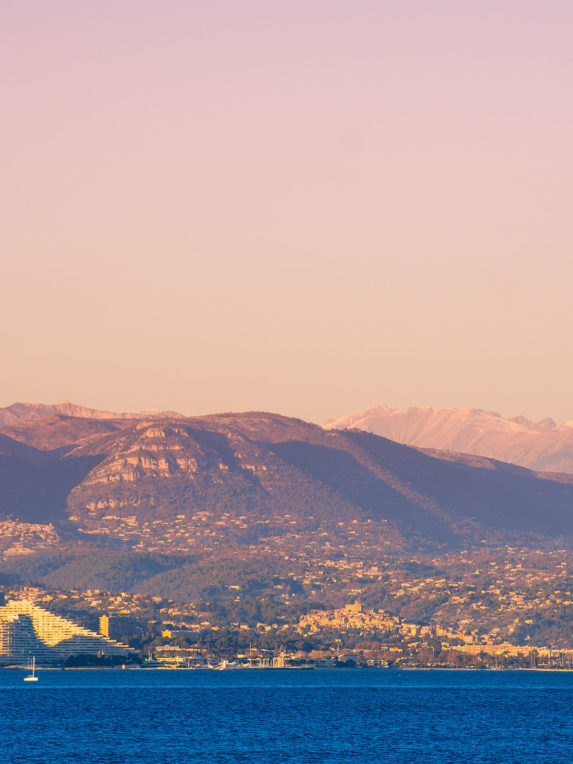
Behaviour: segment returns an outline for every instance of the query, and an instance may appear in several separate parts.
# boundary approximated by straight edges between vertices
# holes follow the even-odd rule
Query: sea
[[[346,669],[224,670],[43,670],[37,683],[24,683],[25,670],[0,669],[0,763],[53,763],[194,762],[233,763],[240,762],[356,764],[366,762],[441,764],[573,764],[573,673],[562,671],[495,671]]]

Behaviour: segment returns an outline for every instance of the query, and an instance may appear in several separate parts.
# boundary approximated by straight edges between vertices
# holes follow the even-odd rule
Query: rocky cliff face
[[[571,538],[573,534],[573,475],[543,475],[476,456],[420,451],[364,432],[328,430],[294,419],[263,413],[246,413],[192,418],[90,419],[86,417],[37,417],[6,429],[0,441],[0,517],[35,523],[58,523],[94,534],[101,533],[106,523],[169,523],[206,512],[216,521],[217,517],[245,517],[247,523],[282,521],[287,514],[303,525],[348,521],[384,523],[404,538],[449,545],[478,542],[482,538]]]
[[[327,427],[331,429],[355,428],[376,434],[408,445],[480,455],[538,470],[573,473],[573,427],[571,423],[559,425],[549,418],[534,422],[520,416],[508,418],[495,413],[471,408],[452,408],[412,407],[404,411],[383,405],[378,405],[363,411],[346,416],[329,423]]]

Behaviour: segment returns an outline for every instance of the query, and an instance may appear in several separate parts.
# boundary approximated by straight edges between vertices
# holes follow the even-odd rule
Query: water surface
[[[371,762],[422,763],[571,764],[573,760],[573,672],[404,671],[336,669],[330,670],[161,671],[151,670],[40,671],[37,684],[24,684],[21,670],[0,670],[0,762],[79,762],[241,762],[346,763]]]

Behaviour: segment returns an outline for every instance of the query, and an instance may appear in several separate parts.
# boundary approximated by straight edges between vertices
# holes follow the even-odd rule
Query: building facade
[[[60,663],[70,657],[77,655],[88,655],[127,658],[133,650],[124,645],[76,624],[69,620],[54,614],[28,600],[13,600],[0,607],[0,665],[26,662],[34,655],[38,664],[51,664]]]

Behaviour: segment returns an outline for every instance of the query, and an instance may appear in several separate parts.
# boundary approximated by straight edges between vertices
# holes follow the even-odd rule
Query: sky
[[[54,403],[66,400],[110,410],[171,409],[192,415],[234,410],[269,410],[321,423],[380,402],[392,405],[474,406],[513,415],[573,421],[573,296],[573,90],[572,3],[567,0],[241,0],[50,0],[3,0],[0,7],[0,108],[0,406],[19,401]]]

